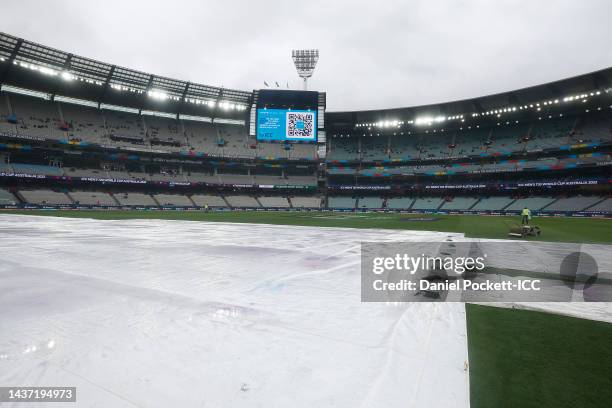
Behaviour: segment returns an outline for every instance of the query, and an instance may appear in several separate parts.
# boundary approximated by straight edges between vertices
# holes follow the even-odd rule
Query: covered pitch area
[[[0,379],[2,383],[76,385],[81,404],[101,403],[107,406],[250,406],[427,406],[484,407],[502,399],[512,406],[604,406],[611,397],[606,374],[612,363],[606,347],[612,340],[612,310],[608,303],[523,305],[524,310],[451,303],[360,303],[359,242],[465,241],[462,233],[243,224],[168,220],[60,218],[0,214],[2,228],[0,235],[0,291],[0,332]]]

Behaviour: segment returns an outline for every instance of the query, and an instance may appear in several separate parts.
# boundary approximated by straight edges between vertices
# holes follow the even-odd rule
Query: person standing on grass
[[[522,225],[529,225],[529,221],[531,218],[531,211],[526,207],[525,206],[521,213],[522,217]]]

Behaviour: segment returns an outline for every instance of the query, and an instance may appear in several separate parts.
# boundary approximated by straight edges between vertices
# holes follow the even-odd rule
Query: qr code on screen
[[[309,138],[313,136],[313,129],[314,115],[311,113],[287,113],[287,137],[302,138]]]

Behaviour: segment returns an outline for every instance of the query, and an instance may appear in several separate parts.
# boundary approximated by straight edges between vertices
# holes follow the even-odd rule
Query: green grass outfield
[[[162,219],[219,222],[256,223],[268,224],[378,229],[421,230],[432,231],[464,233],[467,237],[508,239],[509,228],[521,222],[518,216],[446,215],[418,214],[376,213],[307,212],[271,211],[223,211],[206,213],[202,211],[119,210],[5,210],[0,213],[5,213],[103,219],[111,220],[128,219]],[[542,227],[542,236],[528,239],[532,240],[584,243],[612,243],[612,219],[552,217],[535,217],[531,223]],[[414,221],[415,218],[436,218],[431,221]]]
[[[508,309],[466,304],[470,375],[470,392],[471,408],[509,407],[532,408],[603,408],[612,406],[612,353],[609,348],[612,343],[612,324],[608,323],[519,309]]]

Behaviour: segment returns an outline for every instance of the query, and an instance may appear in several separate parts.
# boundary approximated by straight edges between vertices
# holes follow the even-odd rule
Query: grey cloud
[[[425,104],[478,96],[537,84],[612,66],[612,54],[609,49],[612,27],[607,20],[612,13],[612,2],[604,0],[546,0],[380,1],[240,1],[107,1],[103,2],[10,0],[4,2],[0,25],[2,31],[51,46],[108,62],[162,75],[209,84],[249,90],[262,87],[264,81],[301,86],[289,57],[292,48],[320,48],[321,58],[311,83],[312,88],[328,92],[329,110],[371,109]]]

